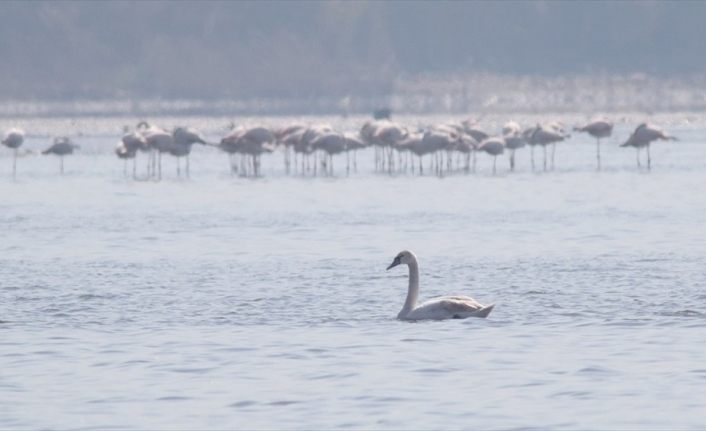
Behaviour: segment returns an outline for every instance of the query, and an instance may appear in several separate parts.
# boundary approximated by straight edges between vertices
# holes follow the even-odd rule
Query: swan
[[[406,250],[400,252],[386,269],[388,270],[401,264],[407,264],[409,268],[409,283],[407,296],[403,307],[396,318],[403,320],[424,320],[463,319],[469,317],[487,317],[494,307],[494,304],[484,306],[469,296],[445,296],[432,299],[421,304],[417,304],[419,289],[419,268],[417,259],[414,253]]]

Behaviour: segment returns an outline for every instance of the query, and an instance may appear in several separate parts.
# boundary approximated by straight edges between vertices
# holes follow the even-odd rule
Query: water
[[[65,160],[67,175],[59,178],[57,159],[29,155],[18,160],[18,181],[9,179],[9,152],[2,149],[0,163],[0,429],[308,429],[312,428],[473,429],[569,428],[574,429],[702,429],[706,424],[706,401],[701,395],[706,379],[705,243],[702,236],[706,194],[699,192],[706,175],[706,123],[672,122],[667,129],[683,140],[653,147],[654,169],[649,173],[635,169],[634,150],[617,148],[630,126],[621,124],[604,146],[604,171],[595,173],[593,141],[578,136],[557,148],[557,171],[532,174],[526,150],[518,154],[518,173],[509,175],[503,158],[501,175],[490,175],[490,158],[479,156],[479,174],[445,177],[390,177],[371,173],[372,153],[360,154],[361,172],[346,178],[339,159],[337,178],[284,177],[280,153],[263,160],[266,178],[255,180],[230,177],[225,156],[210,148],[194,149],[191,180],[176,179],[173,160],[165,160],[163,182],[126,180],[111,151],[117,135],[93,128],[76,138],[83,151]],[[384,270],[400,249],[413,249],[420,256],[422,298],[455,293],[470,294],[484,303],[498,304],[488,319],[410,323],[394,320],[405,297],[405,269]],[[25,149],[42,149],[53,130],[71,129],[58,120],[26,140]],[[202,125],[214,138],[219,130]]]

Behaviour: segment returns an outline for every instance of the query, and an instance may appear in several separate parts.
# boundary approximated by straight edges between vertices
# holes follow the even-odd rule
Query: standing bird
[[[611,136],[613,128],[613,123],[606,120],[597,120],[589,123],[582,127],[574,127],[575,131],[587,133],[596,139],[596,146],[597,170],[601,170],[600,141],[603,138]]]
[[[414,155],[418,156],[419,160],[419,167],[418,169],[419,175],[423,175],[423,156],[432,152],[431,148],[424,140],[424,133],[418,132],[410,132],[403,142],[399,144],[404,146]],[[412,174],[414,174],[414,161],[412,158],[411,167]]]
[[[541,145],[543,148],[543,169],[547,171],[547,163],[546,146],[550,144],[553,146],[552,151],[551,166],[554,167],[554,154],[555,144],[564,140],[567,136],[563,130],[558,126],[551,124],[547,126],[540,125],[538,124],[535,128],[531,129],[532,131],[527,142],[531,145]]]
[[[261,172],[261,156],[265,153],[272,153],[275,149],[276,141],[276,137],[272,131],[268,128],[263,126],[255,126],[245,130],[240,140],[241,152],[250,156],[252,160],[253,172],[253,177],[259,177]]]
[[[185,127],[176,127],[173,132],[173,145],[169,148],[168,152],[177,158],[177,174],[180,175],[180,166],[179,157],[185,157],[185,174],[187,178],[190,176],[190,168],[189,157],[192,145],[196,143],[207,145],[206,141],[202,138],[199,132],[191,128]]]
[[[276,144],[284,147],[284,158],[285,172],[288,176],[291,172],[292,162],[292,148],[296,142],[298,142],[301,137],[306,130],[306,126],[299,124],[294,124],[280,129],[274,132],[276,139]],[[296,160],[295,158],[294,167],[296,171]]]
[[[148,144],[142,134],[137,132],[130,133],[125,133],[116,147],[115,152],[118,157],[124,160],[124,175],[127,176],[127,159],[133,159],[133,179],[136,178],[136,157],[138,150],[145,151],[149,150]]]
[[[524,147],[527,143],[525,138],[522,133],[522,129],[518,123],[512,121],[505,124],[502,129],[503,137],[505,141],[505,146],[510,152],[510,170],[514,172],[515,164],[515,151],[520,148]]]
[[[2,144],[13,150],[13,166],[12,170],[13,180],[16,176],[16,164],[18,149],[22,144],[24,140],[24,133],[21,129],[13,128],[6,131],[3,139]]]
[[[534,173],[535,168],[534,151],[535,147],[539,143],[533,139],[534,132],[540,127],[537,125],[523,130],[521,135],[530,148],[530,154],[531,168]]]
[[[270,153],[274,151],[277,139],[275,135],[269,128],[263,127],[256,127],[246,128],[241,126],[233,130],[226,136],[222,139],[218,147],[229,154],[231,165],[231,173],[237,172],[233,160],[233,155],[237,154],[241,154],[240,171],[242,176],[247,176],[248,172],[248,164],[245,159],[249,157],[252,164],[253,176],[258,177],[260,174],[260,158],[263,153]]]
[[[395,168],[394,163],[393,151],[397,144],[403,141],[407,137],[408,133],[406,128],[398,124],[387,121],[380,121],[374,135],[374,140],[375,144],[381,147],[382,153],[382,159],[383,169],[384,171],[385,156],[387,156],[387,169],[389,174],[392,174]]]
[[[325,175],[334,176],[333,160],[333,156],[345,152],[347,149],[347,142],[344,135],[335,131],[331,131],[317,136],[311,143],[312,148],[315,150],[322,150],[324,153],[322,163]]]
[[[561,139],[554,140],[551,144],[552,145],[551,160],[551,169],[554,170],[555,166],[555,157],[556,143],[560,142],[572,136],[565,130],[565,126],[560,122],[556,121],[549,124],[548,128],[559,136]]]
[[[344,133],[344,137],[346,145],[347,155],[347,174],[350,170],[350,152],[353,151],[353,171],[357,173],[357,152],[359,149],[363,149],[368,146],[359,138],[357,133],[347,132],[349,133]]]
[[[233,176],[238,172],[238,166],[235,160],[236,154],[240,152],[240,141],[246,130],[242,125],[241,127],[233,128],[226,136],[222,138],[220,142],[217,146],[224,152],[228,153],[229,159],[230,171]]]
[[[641,167],[639,154],[642,147],[646,147],[647,157],[647,166],[648,170],[651,168],[650,143],[656,140],[677,140],[677,137],[670,136],[656,126],[643,123],[638,126],[625,143],[621,144],[621,147],[633,146],[637,151],[637,164],[638,168]]]
[[[124,170],[123,168],[124,177],[127,177],[127,163],[129,159],[133,159],[133,179],[136,174],[135,160],[136,156],[136,151],[130,151],[123,141],[119,141],[115,149],[115,153],[118,158],[124,160]]]
[[[505,140],[501,137],[490,137],[481,142],[478,148],[481,151],[483,151],[493,156],[493,175],[497,174],[496,173],[496,162],[497,156],[503,153],[505,146]]]
[[[41,152],[45,155],[48,154],[55,154],[60,156],[60,172],[63,176],[64,172],[64,156],[67,155],[73,154],[74,150],[79,148],[79,146],[75,144],[67,137],[56,137],[53,144],[47,149]]]
[[[318,139],[323,136],[334,132],[332,126],[325,124],[318,125],[313,125],[307,128],[293,147],[295,153],[301,153],[301,167],[302,175],[305,175],[310,169],[310,155],[314,155],[313,168],[313,175],[316,176],[318,167],[317,154],[316,149],[313,144]]]
[[[161,162],[161,154],[164,152],[168,152],[174,145],[174,140],[173,135],[161,128],[150,126],[149,128],[141,132],[144,139],[150,151],[150,160],[148,164],[148,176],[156,177],[157,180],[161,180],[162,175]]]

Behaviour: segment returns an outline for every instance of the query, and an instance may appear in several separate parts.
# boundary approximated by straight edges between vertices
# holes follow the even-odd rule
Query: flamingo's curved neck
[[[405,316],[416,307],[418,299],[419,289],[419,269],[416,257],[412,257],[412,261],[408,265],[409,270],[408,291],[404,305],[398,316],[400,318]]]

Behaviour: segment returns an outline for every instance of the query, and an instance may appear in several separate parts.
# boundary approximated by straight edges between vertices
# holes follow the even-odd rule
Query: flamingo
[[[392,152],[394,147],[404,140],[408,133],[404,127],[388,120],[368,121],[361,127],[359,134],[362,141],[368,145],[375,145],[375,167],[376,171],[385,169],[385,162],[387,158],[387,169],[390,174],[394,167],[394,162],[392,156]]]
[[[252,127],[246,131],[242,138],[244,151],[247,154],[251,155],[253,162],[254,176],[260,176],[260,158],[263,153],[270,153],[274,151],[274,148],[276,139],[271,130],[265,127]]]
[[[554,151],[556,143],[564,140],[568,136],[560,125],[555,124],[551,124],[547,126],[538,125],[530,130],[532,131],[528,141],[531,145],[541,145],[543,148],[543,167],[546,172],[547,168],[546,146],[550,144],[552,145],[552,170],[554,166]]]
[[[378,129],[384,124],[385,120],[366,121],[359,131],[359,137],[366,145],[374,147],[374,152],[375,156],[374,163],[376,172],[382,169],[384,165],[384,150],[381,152],[383,144],[377,137]]]
[[[597,120],[580,127],[574,127],[575,131],[587,133],[596,139],[596,150],[597,170],[601,169],[600,140],[603,138],[611,136],[613,128],[613,123],[606,120]]]
[[[637,163],[638,169],[641,165],[640,164],[639,152],[642,147],[646,147],[647,157],[647,166],[648,170],[651,169],[651,158],[649,149],[652,142],[658,140],[677,140],[676,137],[667,135],[664,131],[653,125],[643,123],[638,126],[625,143],[621,144],[621,147],[633,146],[637,151]]]
[[[127,159],[133,159],[133,178],[136,178],[136,155],[138,150],[144,151],[148,151],[149,148],[145,139],[141,133],[135,132],[125,133],[117,145],[115,151],[117,156],[125,161],[124,168],[124,175],[127,175]]]
[[[189,157],[192,145],[198,143],[203,145],[207,144],[198,131],[194,129],[186,127],[176,127],[173,132],[173,145],[168,150],[169,154],[177,157],[177,175],[180,175],[180,170],[179,157],[185,157],[185,174],[187,178],[190,176],[190,170]]]
[[[231,158],[231,173],[235,173],[236,170],[233,164],[232,156],[237,153],[241,153],[241,167],[242,175],[247,175],[247,171],[244,157],[249,156],[251,157],[254,176],[259,176],[260,172],[260,155],[267,152],[273,152],[276,141],[276,136],[272,131],[265,127],[258,127],[246,128],[242,127],[236,128],[229,134],[222,139],[218,147],[229,154]]]
[[[497,174],[496,173],[496,162],[497,156],[504,152],[505,144],[505,140],[501,137],[489,137],[479,144],[478,149],[487,153],[493,156],[493,175]]]
[[[67,137],[56,137],[52,145],[41,153],[45,155],[48,154],[55,154],[60,156],[60,172],[63,176],[64,172],[64,156],[68,155],[73,154],[74,150],[79,148],[79,146],[75,144]]]
[[[357,172],[357,152],[359,149],[363,149],[368,146],[359,138],[357,134],[351,133],[344,133],[344,138],[346,143],[347,155],[347,164],[348,162],[347,170],[351,169],[350,168],[350,157],[349,155],[352,150],[353,153],[353,168],[354,172]]]
[[[172,134],[163,129],[151,126],[141,133],[147,145],[150,149],[151,153],[152,176],[156,176],[157,180],[161,180],[162,175],[161,162],[161,155],[163,152],[167,152],[174,146],[174,139]]]
[[[386,120],[380,122],[379,126],[376,131],[374,136],[376,141],[383,149],[383,168],[384,170],[385,147],[387,150],[387,163],[388,173],[391,174],[394,168],[394,160],[392,153],[393,148],[408,135],[408,131],[403,126]]]
[[[447,129],[432,127],[425,131],[422,138],[421,144],[426,152],[432,153],[434,157],[430,163],[431,166],[432,162],[437,175],[442,176],[442,165],[439,159],[439,151],[448,148],[455,142],[456,138],[452,136]]]
[[[136,151],[130,151],[123,141],[119,141],[115,149],[115,153],[118,158],[124,160],[124,167],[123,172],[125,177],[127,177],[127,161],[132,158],[133,161],[133,179],[136,174],[136,169],[135,165]]]
[[[333,175],[333,155],[339,154],[346,151],[346,138],[338,132],[331,131],[317,136],[311,143],[312,147],[315,150],[319,149],[323,151],[328,158],[328,162],[323,163],[328,175]]]
[[[238,128],[234,128],[230,133],[223,137],[218,145],[218,147],[229,155],[230,171],[232,175],[236,174],[238,170],[236,164],[233,159],[236,154],[239,153],[240,139],[245,132],[245,127],[240,127]]]
[[[18,150],[22,144],[24,140],[24,131],[16,128],[12,128],[7,130],[1,143],[13,151],[13,162],[12,173],[13,179],[16,178],[16,169]]]
[[[502,132],[506,147],[510,152],[510,170],[514,172],[515,164],[515,154],[516,150],[525,146],[527,142],[522,132],[521,127],[518,123],[512,121],[505,124],[502,129]]]
[[[442,147],[443,150],[446,150],[447,162],[447,171],[451,171],[453,168],[453,151],[459,151],[459,156],[464,153],[466,156],[466,170],[468,170],[469,164],[469,158],[471,153],[475,148],[474,144],[476,142],[472,135],[466,133],[462,124],[448,123],[434,127],[435,130],[446,135],[446,141]]]
[[[423,175],[423,156],[431,152],[430,147],[423,142],[424,134],[419,132],[410,132],[403,142],[399,144],[405,147],[414,155],[418,156],[419,160],[419,175]],[[414,162],[412,159],[412,174],[414,174]]]
[[[284,157],[285,171],[287,175],[290,174],[291,168],[291,150],[295,142],[299,140],[306,129],[306,126],[298,124],[294,124],[283,128],[275,132],[276,142],[279,145],[284,145]],[[296,159],[295,161],[295,170],[296,168]]]
[[[302,154],[302,173],[304,176],[309,169],[309,155],[314,154],[313,171],[313,175],[317,176],[318,163],[316,149],[313,143],[323,136],[334,132],[333,128],[329,125],[325,124],[321,124],[308,127],[294,147],[294,152]]]

